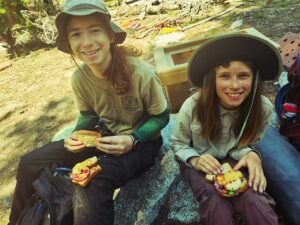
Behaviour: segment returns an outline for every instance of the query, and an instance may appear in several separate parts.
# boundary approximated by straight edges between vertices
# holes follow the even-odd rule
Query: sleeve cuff
[[[229,152],[229,156],[238,161],[244,156],[249,153],[252,149],[253,148],[251,148],[247,146],[247,147],[240,149],[238,149],[230,153]]]
[[[184,149],[182,150],[181,150],[175,153],[175,157],[189,167],[193,167],[188,163],[188,160],[192,157],[196,157],[200,156],[198,152],[192,149]]]
[[[262,158],[260,152],[252,146],[247,146],[247,147],[233,152],[231,153],[230,154],[231,157],[236,160],[240,160],[241,158],[250,152],[254,152],[258,155],[261,160]]]
[[[253,152],[257,154],[259,157],[261,161],[262,159],[262,157],[260,152],[253,146],[248,146],[251,148],[251,152]]]

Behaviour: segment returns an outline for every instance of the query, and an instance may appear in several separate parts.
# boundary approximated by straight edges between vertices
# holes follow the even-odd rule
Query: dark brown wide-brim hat
[[[105,21],[111,28],[114,33],[115,37],[115,43],[119,44],[123,43],[126,37],[126,32],[113,22],[111,20],[111,16],[106,6],[102,0],[66,0],[64,4],[63,10],[56,18],[55,23],[58,31],[58,35],[56,39],[56,43],[59,50],[63,51],[63,52],[71,54],[71,50],[67,36],[67,29],[66,31],[68,21],[71,16],[82,16],[89,15],[95,13],[102,15]]]
[[[227,61],[236,60],[246,60],[251,61],[258,70],[261,80],[272,80],[279,76],[282,70],[282,61],[279,52],[275,46],[266,40],[256,36],[248,34],[238,34],[228,34],[215,37],[205,42],[195,51],[190,60],[188,66],[188,77],[190,82],[197,87],[202,87],[204,78],[213,68]]]

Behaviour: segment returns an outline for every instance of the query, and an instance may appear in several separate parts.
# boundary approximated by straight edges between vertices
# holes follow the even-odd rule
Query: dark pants
[[[270,126],[266,132],[261,142],[255,146],[261,152],[264,171],[268,182],[268,191],[272,196],[281,210],[284,217],[288,220],[291,225],[300,225],[300,153],[285,139],[279,134],[278,130],[271,126]]]
[[[82,188],[76,185],[74,189],[73,207],[74,215],[74,225],[114,225],[114,215],[113,196],[114,190],[122,186],[131,179],[138,176],[150,168],[154,164],[155,158],[162,144],[162,139],[160,136],[158,139],[144,143],[139,150],[133,150],[121,156],[116,156],[100,154],[100,164],[103,170],[94,177],[87,187]],[[99,151],[93,148],[89,148],[78,153],[71,153],[65,149],[63,141],[56,141],[48,144],[41,148],[35,150],[21,157],[17,173],[17,182],[13,200],[10,218],[10,225],[14,225],[26,203],[26,201],[34,192],[32,182],[37,179],[45,167],[54,162],[67,167],[73,167],[75,164],[95,155],[99,155]]]
[[[247,224],[248,225],[278,225],[278,218],[272,208],[275,204],[272,198],[267,193],[260,194],[250,189],[236,197],[230,198],[223,197],[216,193],[214,185],[206,182],[204,173],[195,171],[194,169],[187,166],[181,162],[178,162],[180,166],[180,170],[183,176],[190,186],[195,197],[199,203],[200,222],[206,225],[233,225],[237,223],[234,220],[234,214],[239,213]],[[231,164],[234,164],[234,160],[229,160]],[[244,175],[245,171],[243,171]]]

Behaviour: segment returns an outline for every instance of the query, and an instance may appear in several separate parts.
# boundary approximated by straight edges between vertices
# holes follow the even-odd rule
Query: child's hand
[[[133,145],[132,139],[127,135],[118,135],[114,136],[110,136],[102,137],[97,139],[97,149],[108,154],[119,156],[128,152],[132,149]]]
[[[64,139],[64,147],[69,151],[75,153],[79,152],[85,149],[85,145],[81,142],[76,139],[75,130],[75,132],[72,133],[71,136]]]
[[[258,191],[262,194],[264,190],[265,191],[267,184],[262,167],[260,158],[259,157],[255,152],[250,152],[247,154],[242,158],[240,160],[234,167],[233,169],[237,171],[238,170],[242,167],[244,167],[248,168],[249,174],[248,186],[253,187],[253,191]]]
[[[205,173],[206,174],[218,174],[216,173],[221,172],[220,169],[221,165],[217,159],[210,154],[203,154],[203,155],[189,159],[188,161],[196,171],[201,171]]]

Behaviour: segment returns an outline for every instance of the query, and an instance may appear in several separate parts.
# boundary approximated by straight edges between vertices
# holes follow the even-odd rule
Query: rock
[[[159,35],[155,38],[154,43],[156,47],[159,47],[164,46],[171,43],[177,42],[181,40],[185,37],[185,33],[180,31],[177,31],[179,32],[175,32],[166,34]]]
[[[243,20],[241,19],[239,20],[237,20],[232,23],[230,27],[233,31],[234,30],[240,28],[243,24]]]
[[[182,7],[178,4],[173,4],[175,3],[171,4],[164,4],[163,7],[164,11],[173,10],[180,10],[181,8]]]
[[[150,15],[155,15],[159,13],[160,11],[161,13],[162,7],[163,9],[162,5],[148,5],[146,9],[146,12]]]
[[[179,173],[178,166],[174,159],[174,155],[172,151],[168,151],[163,157],[158,159],[153,167],[139,178],[131,181],[122,187],[115,201],[115,225],[132,224],[142,225],[151,224],[157,216],[162,205],[164,205],[168,196],[169,190]]]
[[[183,179],[182,175],[181,174],[177,177],[177,181],[173,183],[173,185],[170,189],[169,196],[168,200],[166,204],[169,208],[169,212],[167,216],[167,219],[172,221],[181,222],[187,224],[195,222],[198,222],[200,218],[198,212],[199,203],[196,201],[190,188],[187,184]]]
[[[3,208],[9,208],[11,206],[11,202],[9,197],[4,197],[2,200],[2,204]]]

